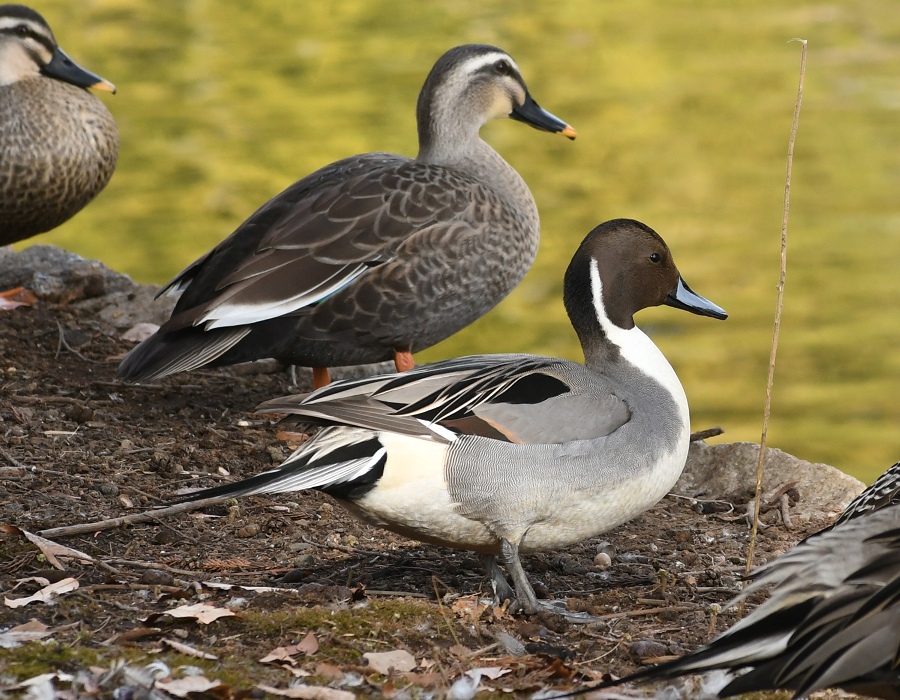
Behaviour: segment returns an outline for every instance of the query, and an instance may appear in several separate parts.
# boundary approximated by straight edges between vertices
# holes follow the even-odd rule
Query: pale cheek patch
[[[8,85],[18,81],[39,75],[39,67],[21,44],[9,44],[0,51],[0,85]]]
[[[489,109],[486,114],[486,121],[507,117],[512,111],[513,105],[508,95],[503,91],[499,89],[495,91],[494,97]]]

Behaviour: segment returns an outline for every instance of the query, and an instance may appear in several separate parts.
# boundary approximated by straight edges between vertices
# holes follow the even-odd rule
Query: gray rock
[[[54,246],[35,245],[18,252],[5,248],[0,255],[0,289],[23,286],[29,289],[42,299],[52,302],[67,302],[77,299],[100,297],[113,292],[129,289],[135,284],[129,277],[111,270],[98,261],[86,259]]]
[[[806,518],[840,513],[851,500],[866,487],[862,482],[826,464],[807,462],[775,448],[766,447],[762,488],[763,493],[769,493],[790,482],[797,482],[796,488],[800,495],[800,500],[791,512]],[[747,442],[711,445],[700,441],[692,443],[684,472],[672,491],[673,493],[702,499],[721,499],[755,489],[757,468],[759,457],[759,444]]]
[[[175,304],[175,298],[152,299],[160,287],[153,285],[142,285],[135,282],[128,276],[110,269],[99,261],[87,259],[54,246],[44,245],[33,245],[19,252],[6,248],[0,249],[0,290],[22,286],[32,291],[39,299],[52,303],[67,303],[89,312],[118,330],[125,330],[139,322],[150,322],[160,324],[168,318]]]

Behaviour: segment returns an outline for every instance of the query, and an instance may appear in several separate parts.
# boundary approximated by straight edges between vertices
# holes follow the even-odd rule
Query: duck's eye
[[[501,75],[509,75],[512,71],[511,66],[508,61],[502,59],[497,61],[494,65],[496,71]]]
[[[660,263],[662,260],[662,256],[659,252],[654,252],[649,255],[649,257],[650,261],[654,263]]]
[[[29,28],[25,25],[18,25],[13,29],[17,35],[21,37],[26,37],[30,35]]]

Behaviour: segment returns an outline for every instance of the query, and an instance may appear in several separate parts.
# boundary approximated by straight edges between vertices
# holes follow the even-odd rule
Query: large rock
[[[795,482],[800,498],[791,512],[807,519],[840,513],[851,500],[866,487],[862,482],[826,464],[807,462],[778,449],[766,447],[762,487],[763,494],[770,493],[790,482]],[[710,445],[699,441],[692,443],[684,473],[671,491],[676,494],[702,499],[715,500],[726,499],[755,490],[760,445],[746,442]]]
[[[32,245],[18,253],[7,247],[0,250],[0,290],[21,286],[26,287],[43,301],[60,304],[70,304],[84,309],[119,330],[127,329],[139,322],[162,323],[168,318],[175,304],[175,298],[153,299],[159,286],[138,284],[126,275],[112,270],[97,260],[89,260],[54,246],[44,245]]]

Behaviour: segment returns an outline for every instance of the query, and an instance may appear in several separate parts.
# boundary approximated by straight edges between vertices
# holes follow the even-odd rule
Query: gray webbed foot
[[[583,612],[569,612],[564,601],[539,601],[525,573],[520,561],[518,545],[502,538],[501,543],[501,560],[508,570],[515,586],[515,592],[509,585],[499,568],[496,557],[489,555],[482,555],[481,559],[494,587],[495,593],[500,601],[511,600],[509,609],[515,612],[519,610],[527,614],[535,614],[543,612],[561,616],[570,622],[584,624],[594,622],[600,619]]]

